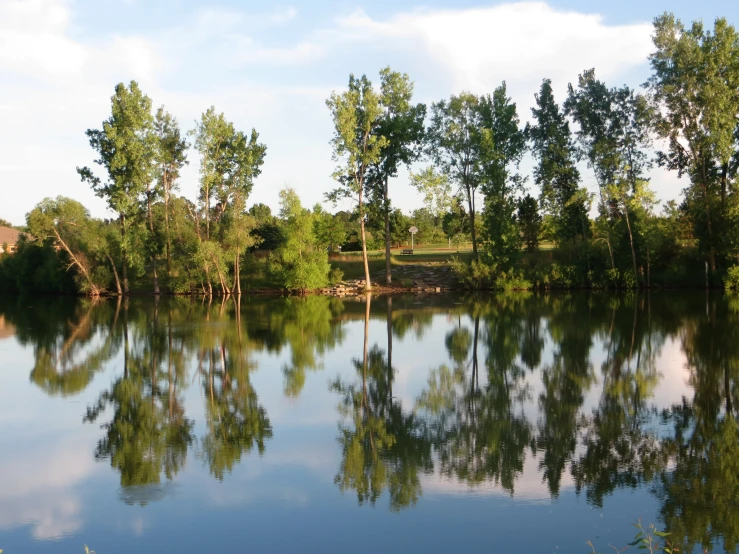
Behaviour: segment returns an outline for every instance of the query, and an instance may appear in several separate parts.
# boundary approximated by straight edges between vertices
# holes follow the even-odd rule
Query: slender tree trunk
[[[127,273],[127,263],[128,261],[126,243],[126,230],[125,215],[121,213],[120,217],[121,229],[121,243],[122,265],[122,284],[123,294],[128,295],[129,293],[129,285]]]
[[[647,288],[651,288],[651,276],[650,257],[650,248],[648,244],[647,247]]]
[[[234,267],[235,281],[233,291],[236,294],[241,294],[240,277],[240,252],[238,240],[237,239]]]
[[[169,282],[169,286],[171,287],[171,239],[169,221],[170,216],[169,212],[170,194],[170,186],[167,179],[165,182],[165,220],[166,258],[167,278]]]
[[[72,260],[72,264],[76,266],[80,270],[90,286],[90,296],[95,297],[99,296],[100,292],[99,288],[92,280],[86,268],[74,254],[60,235],[57,230],[53,225],[52,228],[57,240],[68,254]]]
[[[365,291],[371,291],[371,283],[368,262],[364,216],[363,203],[363,182],[359,188],[359,199],[358,204],[359,208],[360,226],[362,246],[363,260],[365,275]]]
[[[627,228],[629,236],[630,245],[632,257],[633,267],[635,282],[638,286],[639,282],[639,279],[637,271],[637,265],[634,244],[633,237],[628,210],[625,201],[624,204],[624,209],[625,219],[627,224]]]
[[[205,211],[206,229],[206,240],[210,240],[210,194],[209,187],[206,186],[206,207]]]
[[[123,295],[121,284],[117,270],[114,261],[108,252],[106,255],[110,262],[115,280],[117,291],[119,297]]]
[[[478,256],[476,237],[475,222],[474,197],[473,199],[474,192],[471,187],[467,186],[468,204],[470,213],[469,214],[471,233],[473,251],[473,255],[476,259]]]
[[[159,295],[160,293],[157,270],[157,259],[156,253],[152,253],[151,260],[153,272],[153,286],[155,295]],[[147,215],[151,237],[153,240],[154,231],[153,218],[151,206],[151,200],[150,185],[147,188]]]
[[[388,194],[388,177],[385,175],[384,184],[384,213],[385,235],[386,273],[386,284],[390,285],[392,283],[391,266],[391,250],[390,225],[389,216],[390,210]]]
[[[711,272],[715,272],[716,266],[714,245],[712,223],[708,195],[708,189],[707,184],[703,184],[704,196],[704,203],[707,221],[707,227],[709,246],[709,261]]]

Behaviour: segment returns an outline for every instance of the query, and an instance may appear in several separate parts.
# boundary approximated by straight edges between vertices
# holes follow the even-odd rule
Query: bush
[[[342,269],[338,267],[333,267],[330,272],[328,278],[330,284],[337,284],[343,280],[344,273]]]
[[[468,264],[462,261],[455,256],[450,261],[452,272],[463,287],[470,289],[522,290],[532,288],[531,282],[525,279],[522,273],[513,270],[505,271],[500,271],[495,263],[475,260]]]
[[[729,268],[724,279],[724,286],[725,290],[730,291],[739,291],[739,265],[735,265]]]

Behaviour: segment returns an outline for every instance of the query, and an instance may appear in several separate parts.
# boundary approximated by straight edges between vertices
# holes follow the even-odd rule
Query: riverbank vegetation
[[[275,217],[268,206],[248,203],[269,151],[256,130],[241,130],[213,107],[207,108],[193,130],[183,133],[176,118],[154,104],[135,82],[116,85],[109,118],[86,133],[97,157],[95,168],[78,167],[79,177],[107,202],[112,219],[94,219],[83,205],[65,196],[44,200],[26,216],[27,237],[14,254],[0,256],[0,291],[129,295],[133,291],[235,295],[250,287],[307,292],[342,277],[328,257],[331,252],[361,251],[365,287],[371,290],[371,250],[384,249],[384,284],[392,283],[393,247],[407,245],[411,225],[422,244],[445,243],[452,253],[465,243],[471,244],[471,256],[449,259],[461,285],[468,288],[631,288],[661,286],[735,286],[739,254],[739,33],[722,18],[711,29],[698,22],[686,26],[669,13],[655,18],[649,80],[639,89],[604,82],[593,69],[586,69],[569,85],[566,96],[556,98],[549,79],[543,79],[526,125],[504,82],[490,94],[458,93],[427,106],[413,101],[414,86],[408,75],[384,68],[376,88],[367,76],[350,76],[347,89],[333,93],[326,102],[334,125],[332,145],[337,187],[325,195],[329,204],[350,197],[355,209],[330,214],[321,204],[306,210],[293,190],[283,190],[281,212]],[[390,190],[402,166],[410,168],[410,182],[424,198],[424,207],[408,215],[390,202]],[[650,183],[650,171],[658,166],[674,172],[685,184],[680,201],[669,200],[660,207]],[[200,164],[198,197],[190,200],[178,194],[180,171],[189,162]],[[584,179],[594,179],[593,191],[584,185]],[[193,147],[198,161],[189,159]]]

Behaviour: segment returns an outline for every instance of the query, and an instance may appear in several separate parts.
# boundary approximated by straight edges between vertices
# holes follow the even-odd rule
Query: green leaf
[[[664,538],[670,535],[670,533],[665,532],[655,531],[654,533],[656,536]]]

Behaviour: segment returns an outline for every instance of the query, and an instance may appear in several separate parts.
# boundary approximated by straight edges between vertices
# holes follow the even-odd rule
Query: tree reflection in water
[[[111,383],[86,410],[83,421],[100,424],[103,431],[93,454],[119,472],[122,500],[143,505],[165,495],[192,453],[220,481],[250,454],[265,454],[275,430],[252,382],[259,353],[283,354],[283,393],[290,398],[301,396],[309,372],[320,370],[326,353],[345,346],[347,324],[363,323],[362,353],[330,388],[339,397],[339,467],[334,481],[341,491],[354,491],[359,502],[374,504],[386,492],[391,509],[398,510],[419,502],[424,480],[441,478],[473,488],[488,483],[516,496],[527,459],[535,459],[538,475],[551,497],[560,496],[567,481],[594,506],[603,506],[617,489],[648,488],[659,501],[662,521],[685,550],[718,544],[733,552],[739,544],[739,437],[735,418],[739,372],[739,301],[722,295],[633,293],[618,295],[574,293],[540,296],[525,294],[438,299],[422,302],[408,297],[368,297],[365,303],[320,297],[279,299],[227,298],[217,301],[185,298],[91,302],[56,299],[30,310],[20,298],[0,305],[0,315],[16,329],[16,340],[34,352],[30,381],[50,396],[80,395],[98,375],[111,373]],[[403,404],[395,394],[397,339],[402,349],[423,347],[440,324],[447,357],[426,370],[425,384],[412,405]],[[679,345],[685,358],[689,394],[674,406],[658,405],[654,392],[666,377],[660,373],[661,356],[666,342]],[[197,385],[205,418],[198,438],[183,399],[186,389]],[[371,336],[372,319],[382,320],[385,336]]]

